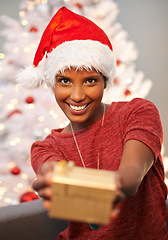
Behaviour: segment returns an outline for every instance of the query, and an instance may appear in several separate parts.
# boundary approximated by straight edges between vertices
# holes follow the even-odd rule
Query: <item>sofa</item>
[[[42,204],[42,200],[36,200],[29,202],[24,202],[17,205],[13,205],[0,208],[0,239],[3,240],[56,240],[59,233],[65,229],[68,225],[67,221],[60,220],[56,219],[52,219],[48,217],[47,211],[43,208]]]

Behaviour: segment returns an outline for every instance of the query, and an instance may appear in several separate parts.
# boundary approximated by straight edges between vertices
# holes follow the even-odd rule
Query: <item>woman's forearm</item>
[[[127,197],[131,197],[135,195],[141,182],[143,178],[143,176],[142,172],[140,168],[136,166],[133,166],[124,168],[118,170],[119,175],[121,179],[121,183],[122,185],[121,189]]]

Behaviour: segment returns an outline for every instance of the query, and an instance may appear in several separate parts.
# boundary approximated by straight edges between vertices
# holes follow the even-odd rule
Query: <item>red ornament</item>
[[[20,110],[16,109],[12,111],[7,115],[8,118],[16,114],[22,114],[22,112]]]
[[[12,174],[16,175],[20,174],[21,171],[17,166],[13,168],[12,167],[11,172]]]
[[[121,61],[120,60],[116,60],[116,64],[118,67],[121,63]]]
[[[25,13],[29,12],[28,11],[27,7],[26,9],[25,7],[22,11]]]
[[[29,30],[29,32],[37,32],[39,30],[35,27],[31,27]]]
[[[125,94],[124,92],[125,96],[130,96],[131,95],[131,91],[129,89],[125,90]]]
[[[14,64],[14,60],[8,60],[8,64],[10,65]]]
[[[30,104],[34,103],[34,98],[30,96],[26,98],[26,101],[29,105]]]
[[[82,4],[78,3],[75,4],[75,5],[78,9],[82,9],[83,8]]]
[[[20,202],[27,202],[39,199],[37,195],[33,192],[27,192],[23,194],[20,198]]]
[[[114,85],[117,85],[118,83],[118,79],[116,78],[114,78]]]

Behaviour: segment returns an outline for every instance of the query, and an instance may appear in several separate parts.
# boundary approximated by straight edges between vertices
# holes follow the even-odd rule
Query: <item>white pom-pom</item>
[[[37,88],[41,86],[45,79],[43,68],[39,66],[35,67],[33,66],[28,66],[23,70],[19,71],[21,72],[17,74],[16,81],[23,87],[30,88]]]

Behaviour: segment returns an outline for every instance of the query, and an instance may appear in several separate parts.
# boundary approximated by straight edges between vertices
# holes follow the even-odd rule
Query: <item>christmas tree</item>
[[[4,46],[4,53],[0,53],[0,106],[1,110],[0,117],[0,135],[1,147],[0,151],[2,162],[0,162],[0,206],[4,206],[10,204],[16,204],[22,201],[28,201],[36,198],[31,190],[31,184],[35,177],[35,175],[31,167],[30,160],[30,151],[31,145],[34,141],[43,139],[50,133],[51,129],[63,127],[69,122],[56,104],[54,97],[46,86],[42,87],[37,90],[32,90],[20,89],[15,80],[18,69],[22,68],[31,64],[33,60],[33,57],[43,31],[51,18],[60,7],[65,6],[75,12],[85,16],[93,21],[105,31],[111,40],[113,44],[114,51],[117,57],[117,71],[113,86],[108,92],[104,102],[109,103],[113,101],[124,100],[129,100],[135,97],[140,97],[145,98],[153,83],[149,80],[144,78],[143,72],[136,72],[135,67],[135,61],[139,55],[133,42],[129,40],[127,32],[123,30],[121,24],[116,21],[119,12],[118,5],[111,0],[34,0],[34,1],[28,0],[21,3],[19,12],[20,22],[7,16],[0,17],[6,26],[1,33],[6,39]]]

